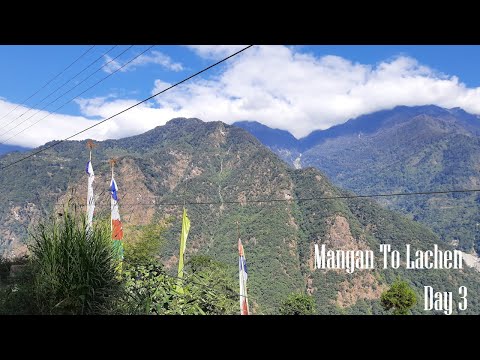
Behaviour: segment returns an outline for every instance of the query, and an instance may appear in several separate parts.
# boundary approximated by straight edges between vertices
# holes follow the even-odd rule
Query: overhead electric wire
[[[432,195],[458,193],[465,193],[480,192],[480,189],[462,189],[460,190],[430,191],[420,192],[392,193],[377,194],[355,195],[324,196],[322,197],[295,198],[287,199],[266,199],[256,200],[234,201],[235,200],[227,201],[191,202],[186,201],[172,202],[146,203],[119,203],[120,206],[172,206],[195,205],[211,205],[234,204],[262,203],[285,202],[296,202],[309,201],[326,200],[345,199],[366,198],[387,197],[421,195]],[[63,206],[61,203],[54,206]],[[82,207],[84,204],[80,204]]]
[[[65,68],[59,73],[52,78],[40,88],[19,104],[16,105],[14,109],[11,110],[0,118],[0,120],[4,119],[7,116],[14,111],[19,107],[23,105],[30,99],[37,94],[47,86],[54,80],[60,76],[61,75],[78,61],[95,47],[97,45],[93,45],[84,52]]]
[[[256,203],[281,202],[306,201],[340,199],[367,198],[401,196],[422,195],[462,193],[480,192],[480,189],[462,189],[458,190],[433,191],[413,192],[406,192],[378,194],[356,195],[344,195],[325,197],[296,198],[288,199],[270,199],[239,201],[226,201],[204,202],[194,202],[168,203],[144,204],[136,204],[134,205],[157,206],[174,206],[186,204],[193,205],[206,205]],[[203,69],[176,83],[138,102],[133,105],[110,116],[62,140],[57,141],[50,145],[15,161],[1,167],[0,170],[3,170],[20,162],[28,159],[36,155],[62,143],[95,127],[150,100],[163,93],[183,83],[220,64],[246,50],[254,46],[250,45],[242,49]],[[152,46],[122,66],[124,67],[145,52],[149,50]],[[112,73],[100,81],[102,81],[112,75]],[[120,71],[121,67],[115,71]],[[84,91],[89,91],[90,88]]]
[[[163,93],[181,84],[220,64],[244,51],[252,47],[254,45],[250,45],[201,70],[178,82],[170,86],[165,89],[154,94],[119,112],[82,130],[62,140],[57,141],[50,145],[28,155],[20,159],[1,167],[0,170],[3,170],[20,162],[28,159],[40,153],[45,151],[66,141],[95,127],[125,112],[130,110],[135,107],[150,100]]]
[[[9,138],[4,141],[5,142],[13,138],[22,133],[33,126],[37,124],[44,119],[62,108],[66,105],[85,93],[119,71],[138,58],[156,45],[152,45],[139,54],[122,65],[115,70],[86,89],[51,112],[46,115],[35,122],[31,124]],[[105,67],[109,63],[115,60],[117,58],[114,58],[104,65]],[[117,57],[121,55],[120,53]]]
[[[132,45],[126,49],[103,65],[80,82],[70,89],[46,105],[42,108],[38,110],[32,115],[16,125],[12,128],[1,134],[0,133],[0,137],[11,131],[27,121],[33,117],[41,111],[61,98],[83,83],[95,74],[101,70],[109,64],[114,61],[134,46]],[[152,46],[142,53],[138,55],[127,63],[110,73],[105,77],[84,91],[54,110],[49,112],[46,116],[24,129],[18,133],[0,143],[1,144],[11,139],[32,126],[45,118],[61,108],[100,83],[126,66],[127,64],[135,59],[151,48]]]
[[[5,128],[17,120],[21,117],[29,112],[44,101],[46,99],[62,88],[67,84],[74,79],[79,75],[89,68],[99,60],[101,59],[116,47],[118,46],[116,45],[112,47],[106,52],[104,53],[88,65],[75,75],[67,80],[67,81],[57,88],[51,92],[46,96],[36,103],[30,107],[25,111],[17,117],[12,120],[8,123],[3,126]],[[38,110],[37,111],[33,116],[35,115],[42,110],[52,103],[51,101],[50,103],[46,105],[42,108]],[[27,120],[31,118],[32,116],[27,119]],[[10,132],[13,128],[9,130]],[[1,136],[4,134],[0,135]]]
[[[370,198],[400,196],[425,195],[430,195],[480,192],[480,189],[461,189],[459,190],[427,191],[415,192],[406,192],[360,195],[344,195],[301,198],[281,199],[268,199],[256,200],[234,201],[194,202],[188,202],[184,201],[177,203],[160,203],[144,204],[140,203],[130,204],[122,204],[122,206],[131,205],[160,206],[181,206],[186,204],[191,205],[209,205],[232,204],[260,203],[275,202],[292,202],[322,200],[365,198]],[[241,50],[194,74],[177,83],[125,109],[99,122],[49,146],[41,149],[18,160],[1,167],[0,170],[5,169],[62,143],[107,121],[177,86],[242,52],[254,45],[249,45]],[[216,290],[213,287],[187,279],[171,275],[167,273],[161,274],[181,281],[198,285],[212,290]],[[124,67],[140,56],[140,54],[122,66],[94,85],[96,85]],[[91,87],[86,90],[71,100],[61,106],[62,107],[90,89]],[[24,129],[12,137],[16,136],[37,123],[37,122]],[[243,296],[237,293],[233,290],[227,289],[233,294],[237,296]],[[25,100],[28,100],[41,90],[41,89]],[[15,109],[11,110],[10,113],[20,106],[19,104]],[[149,50],[152,46],[146,50],[142,54]],[[57,97],[53,102],[59,99]],[[49,84],[47,83],[42,89]],[[39,120],[43,120],[46,116]],[[67,93],[74,89],[72,88]],[[7,116],[5,115],[0,120]],[[5,133],[0,135],[2,137]],[[104,190],[99,196],[103,194]],[[15,127],[9,130],[13,130]]]

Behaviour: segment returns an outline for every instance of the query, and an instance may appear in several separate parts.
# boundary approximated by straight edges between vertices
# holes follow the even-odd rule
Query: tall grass
[[[86,220],[84,214],[79,214],[67,208],[61,217],[52,218],[46,223],[38,225],[31,235],[32,240],[30,244],[33,292],[35,297],[37,312],[43,314],[88,314],[101,313],[114,299],[120,290],[120,283],[116,269],[118,261],[113,249],[109,222],[97,222],[88,233],[86,229]]]

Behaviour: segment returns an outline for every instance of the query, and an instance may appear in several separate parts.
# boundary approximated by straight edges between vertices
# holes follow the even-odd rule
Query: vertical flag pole
[[[182,225],[180,243],[179,260],[177,280],[177,286],[176,288],[178,293],[182,294],[184,293],[182,281],[183,281],[184,269],[184,255],[186,247],[186,243],[190,227],[190,221],[187,215],[186,208],[183,208]]]
[[[114,159],[110,159],[111,169],[111,179],[114,179],[114,167],[115,161]],[[112,237],[113,239],[113,224],[112,219],[113,221],[112,214],[112,210],[111,212],[111,221],[110,221]]]
[[[184,294],[183,284],[184,266],[184,254],[186,246],[186,239],[187,239],[190,226],[190,222],[187,215],[185,205],[186,207],[186,199],[185,195],[186,191],[186,185],[183,191],[183,198],[184,202],[183,206],[182,223],[181,235],[180,242],[179,259],[177,275],[177,282],[176,291],[180,294]],[[186,184],[186,179],[184,181]]]
[[[240,237],[239,226],[239,222],[237,221],[238,250],[239,252],[239,274],[240,296],[240,315],[249,315],[249,309],[247,291],[247,280],[248,276],[245,256],[243,246]]]
[[[87,163],[86,172],[88,175],[87,199],[87,221],[86,228],[87,232],[90,232],[92,228],[94,208],[95,208],[95,202],[93,190],[94,173],[92,164],[91,159],[92,161],[92,149],[96,146],[92,140],[88,140],[86,145],[89,152],[89,162]]]
[[[240,239],[239,223],[239,222],[237,219],[236,223],[237,227],[237,239]]]
[[[86,145],[89,152],[89,161],[91,165],[92,157],[92,150],[95,145],[94,144],[92,140],[88,140]],[[89,200],[87,195],[87,210],[89,206]],[[89,169],[88,168],[88,164],[87,167],[87,174]]]
[[[89,162],[93,169],[93,165],[91,165],[92,157],[92,155],[93,141],[89,140],[87,143],[87,146],[89,150]],[[89,203],[89,199],[90,201],[88,194],[87,197],[87,211],[88,213]],[[87,169],[87,173],[88,171],[90,169]]]
[[[114,166],[118,160],[110,159],[111,171],[111,181],[110,185],[111,197],[111,234],[113,241],[113,245],[116,252],[118,256],[119,262],[119,273],[122,269],[123,257],[123,246],[122,242],[123,236],[123,228],[119,212],[118,203],[118,188],[116,182],[114,178]]]

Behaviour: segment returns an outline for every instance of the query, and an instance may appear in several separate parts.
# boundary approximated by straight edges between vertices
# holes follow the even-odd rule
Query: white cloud
[[[436,104],[447,108],[459,106],[472,113],[480,114],[480,88],[468,88],[455,77],[439,73],[409,57],[401,56],[374,65],[354,63],[338,56],[317,57],[283,46],[256,46],[232,59],[224,73],[209,81],[199,80],[188,83],[176,92],[175,96],[168,95],[157,98],[161,106],[179,110],[179,114],[185,113],[206,120],[220,120],[229,123],[239,120],[252,119],[270,126],[288,130],[298,137],[304,136],[316,129],[324,129],[360,115],[400,105],[413,105]],[[224,47],[205,46],[193,50],[205,54],[226,52]]]
[[[154,50],[147,54],[141,55],[119,71],[123,72],[133,70],[138,67],[150,64],[155,64],[159,65],[168,70],[178,72],[184,70],[183,64],[174,61],[167,55],[155,50]],[[119,69],[124,64],[116,60],[112,61],[112,57],[105,55],[104,57],[106,66],[102,69],[107,73],[111,73],[114,71]]]
[[[92,138],[96,139],[119,138],[142,133],[175,117],[197,117],[207,122],[219,120],[230,123],[240,120],[257,120],[269,126],[288,130],[298,137],[304,136],[316,129],[324,129],[360,115],[400,105],[416,105],[435,104],[446,108],[461,107],[471,113],[480,114],[480,88],[469,88],[456,77],[439,73],[409,57],[403,56],[386,60],[375,65],[354,63],[347,59],[332,55],[319,57],[304,52],[300,49],[277,46],[256,46],[228,61],[222,71],[207,79],[199,78],[193,79],[160,95],[148,104],[143,104],[79,136],[78,139]],[[139,99],[122,99],[117,97],[108,96],[77,100],[82,115],[77,117],[53,114],[8,143],[26,146],[37,146],[53,139],[62,139],[96,122],[86,117],[106,118],[135,103]],[[0,122],[0,127],[24,111],[25,107],[20,107]],[[163,90],[171,84],[156,79],[152,93]],[[0,114],[6,113],[16,105],[0,100]],[[41,113],[31,120],[40,118]],[[201,50],[206,54],[212,51]]]
[[[18,116],[29,109],[21,106],[0,121],[0,137],[0,143],[30,147],[37,147],[49,141],[63,139],[98,122],[100,120],[93,120],[86,117],[107,118],[136,103],[138,100],[124,100],[118,99],[112,100],[108,97],[89,99],[81,99],[77,101],[84,116],[72,116],[60,114],[50,114],[45,111],[41,111],[23,124],[10,131],[6,132],[20,122],[23,117],[17,120]],[[142,133],[164,123],[168,120],[176,116],[175,112],[169,109],[162,109],[154,108],[148,104],[142,104],[72,139],[79,140],[91,138],[99,140],[104,140],[114,138],[121,138]],[[6,114],[17,105],[0,101],[0,114]],[[35,123],[44,118],[35,125],[23,132],[20,132],[30,125]],[[4,128],[12,120],[16,120],[10,125]],[[29,112],[29,116],[35,112]]]
[[[230,55],[246,47],[246,45],[187,45],[187,47],[194,51],[197,55],[203,58],[210,59],[220,59]]]

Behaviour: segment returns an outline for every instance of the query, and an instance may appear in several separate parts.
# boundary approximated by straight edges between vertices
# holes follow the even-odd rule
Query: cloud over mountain
[[[256,120],[272,127],[287,130],[297,137],[302,137],[314,130],[323,129],[344,122],[350,118],[399,105],[418,105],[433,104],[447,108],[460,107],[471,113],[480,114],[480,88],[468,87],[455,76],[438,72],[410,57],[400,56],[374,64],[360,64],[335,55],[317,56],[304,51],[300,48],[281,46],[255,46],[210,72],[202,78],[195,78],[159,96],[154,100],[125,113],[87,132],[81,136],[100,139],[118,138],[141,133],[156,126],[161,125],[173,117],[197,117],[207,121],[223,121],[229,123],[241,120]],[[26,146],[36,146],[50,140],[63,138],[101,118],[108,117],[139,100],[130,98],[98,98],[77,100],[82,116],[71,116],[53,114],[19,136],[12,138],[8,143]],[[193,46],[189,47],[195,54],[211,61],[235,52],[243,46]],[[152,52],[143,62],[169,66],[174,70],[178,69],[176,59],[166,59]],[[164,79],[152,79],[152,94],[172,85]],[[0,113],[6,113],[15,105],[0,99]],[[19,108],[1,121],[6,124],[23,110]],[[13,134],[27,125],[29,121],[11,132]],[[0,142],[9,137],[0,136]],[[33,121],[43,116],[38,114]]]

